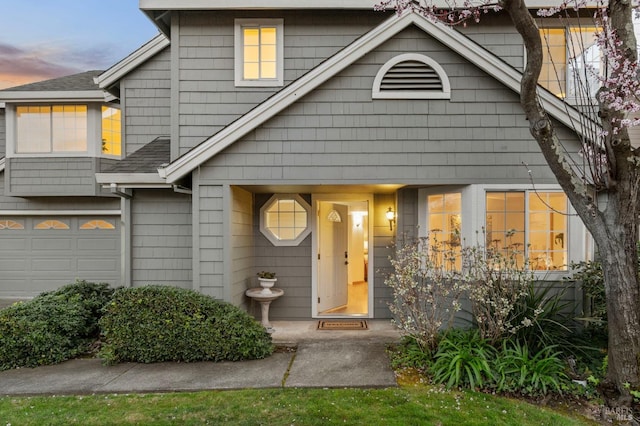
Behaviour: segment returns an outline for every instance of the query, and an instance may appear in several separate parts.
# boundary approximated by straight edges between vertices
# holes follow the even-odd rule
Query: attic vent
[[[379,71],[374,81],[372,95],[373,99],[450,99],[450,88],[448,79],[442,67],[432,59],[424,55],[414,54],[406,54],[397,56],[386,63]]]

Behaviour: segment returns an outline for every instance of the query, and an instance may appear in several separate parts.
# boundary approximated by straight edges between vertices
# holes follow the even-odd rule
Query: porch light
[[[386,217],[389,222],[390,227],[390,231],[393,231],[393,225],[395,222],[396,215],[392,207],[389,207],[387,212],[385,213]]]

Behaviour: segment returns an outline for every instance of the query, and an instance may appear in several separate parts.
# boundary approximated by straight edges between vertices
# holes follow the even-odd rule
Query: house
[[[13,88],[1,91],[0,177],[0,297],[28,297],[75,280],[107,281],[115,286],[138,286],[153,283],[186,287],[250,309],[244,290],[256,286],[257,271],[275,271],[285,295],[271,305],[271,318],[292,320],[326,317],[388,318],[390,293],[384,282],[393,240],[434,230],[440,241],[477,241],[477,231],[486,230],[485,240],[504,245],[507,240],[522,244],[533,264],[546,278],[557,279],[566,274],[568,263],[586,258],[587,233],[567,202],[530,133],[519,103],[519,86],[524,55],[523,43],[503,13],[488,14],[478,25],[450,29],[412,13],[375,12],[370,1],[274,0],[268,7],[257,1],[140,0],[140,7],[159,28],[160,34],[111,68]],[[540,92],[569,152],[579,152],[578,136],[570,126],[580,115],[550,88]]]

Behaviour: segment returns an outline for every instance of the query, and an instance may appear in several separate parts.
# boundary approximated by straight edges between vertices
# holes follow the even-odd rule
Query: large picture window
[[[429,236],[429,244],[436,261],[441,265],[448,267],[454,267],[459,270],[461,266],[461,259],[460,255],[461,247],[461,229],[462,197],[461,193],[445,193],[441,194],[428,195],[427,200],[428,208],[427,217]],[[447,261],[454,264],[446,264]]]
[[[487,247],[503,250],[518,250],[521,254],[521,262],[526,256],[532,269],[537,270],[558,270],[563,271],[567,269],[567,199],[563,192],[512,191],[506,192],[491,191],[486,193],[486,208],[485,229],[486,243]]]
[[[87,152],[87,105],[52,105],[50,106],[16,106],[16,153],[48,153],[71,152]]]

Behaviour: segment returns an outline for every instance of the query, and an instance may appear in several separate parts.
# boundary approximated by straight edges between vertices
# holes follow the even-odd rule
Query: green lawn
[[[64,397],[0,397],[0,426],[83,424],[87,425],[166,424],[195,425],[207,424],[256,425],[329,425],[333,424],[366,425],[537,425],[575,425],[594,424],[519,401],[473,392],[455,392],[427,386],[381,389],[282,389],[197,392],[193,393],[95,395]]]

